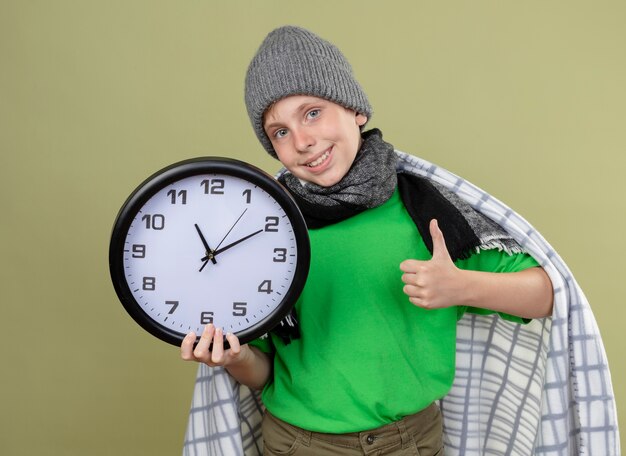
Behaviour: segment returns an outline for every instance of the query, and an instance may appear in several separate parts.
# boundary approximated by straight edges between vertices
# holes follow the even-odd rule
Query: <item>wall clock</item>
[[[199,335],[205,325],[212,323],[238,336],[242,345],[269,331],[288,314],[303,288],[309,270],[310,250],[307,228],[299,209],[286,189],[269,174],[245,162],[221,157],[203,157],[175,163],[153,174],[130,195],[120,210],[114,223],[109,250],[109,264],[111,277],[116,293],[127,312],[146,331],[166,342],[179,346],[186,334],[192,330]]]

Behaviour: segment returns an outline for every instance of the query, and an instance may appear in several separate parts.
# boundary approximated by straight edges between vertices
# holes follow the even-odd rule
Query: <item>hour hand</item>
[[[211,255],[215,256],[231,248],[252,237],[264,231],[263,229],[260,229],[231,243],[223,247],[218,249],[202,258],[202,261],[207,261],[211,259]]]
[[[213,264],[216,264],[215,253],[209,246],[198,225],[199,224],[194,224],[194,225],[199,236],[206,250],[206,256],[200,260],[205,262],[200,270],[201,271],[206,265],[206,261],[211,260]]]

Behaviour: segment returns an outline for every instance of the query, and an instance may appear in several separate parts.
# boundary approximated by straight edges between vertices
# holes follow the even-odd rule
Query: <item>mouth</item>
[[[305,164],[306,167],[310,168],[314,168],[319,166],[323,164],[327,161],[330,156],[332,148],[327,149],[324,153],[314,160]]]

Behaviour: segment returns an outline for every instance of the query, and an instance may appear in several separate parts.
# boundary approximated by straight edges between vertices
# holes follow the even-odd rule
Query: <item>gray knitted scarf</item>
[[[392,196],[397,184],[396,168],[397,158],[392,145],[383,141],[381,132],[377,129],[373,129],[362,134],[363,142],[352,166],[346,175],[335,185],[328,187],[323,187],[310,182],[303,183],[291,173],[286,172],[278,178],[291,192],[306,218],[309,228],[315,228],[342,221],[367,209],[373,208],[383,204]]]

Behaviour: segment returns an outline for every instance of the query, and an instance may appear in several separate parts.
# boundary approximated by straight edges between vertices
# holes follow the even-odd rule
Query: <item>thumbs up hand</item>
[[[409,297],[409,301],[417,306],[428,309],[443,308],[461,304],[463,300],[463,271],[457,268],[453,262],[448,251],[442,231],[438,227],[437,221],[432,219],[429,227],[433,242],[433,256],[429,261],[405,260],[400,264],[400,268],[404,273],[401,278],[405,285],[402,291]]]

